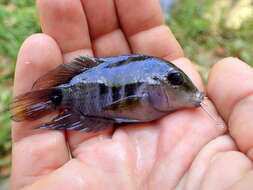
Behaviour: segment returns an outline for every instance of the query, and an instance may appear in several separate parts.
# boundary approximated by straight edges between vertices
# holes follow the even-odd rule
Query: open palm
[[[195,109],[182,110],[169,115],[155,122],[122,127],[115,130],[109,129],[98,134],[73,131],[30,130],[44,121],[13,123],[13,152],[12,189],[68,189],[89,189],[94,190],[101,189],[184,189],[189,190],[206,189],[241,189],[242,185],[251,189],[247,185],[253,177],[252,163],[249,158],[253,158],[253,148],[252,134],[253,122],[251,117],[253,101],[252,93],[253,88],[249,81],[253,79],[253,72],[251,68],[237,59],[227,58],[218,63],[211,73],[207,90],[208,97],[212,99],[225,122],[224,127],[217,125],[201,108]],[[26,40],[20,50],[17,63],[14,90],[15,96],[29,90],[36,79],[49,70],[80,55],[100,57],[134,53],[150,54],[170,60],[186,72],[200,90],[204,90],[200,77],[188,59],[184,58],[182,49],[168,28],[164,24],[158,2],[154,0],[81,0],[37,0],[37,5],[39,12],[43,33],[33,35]],[[228,135],[224,135],[227,125],[235,141]],[[210,102],[209,108],[215,114],[215,110]],[[237,151],[237,146],[243,153]],[[240,90],[235,89],[240,85]]]

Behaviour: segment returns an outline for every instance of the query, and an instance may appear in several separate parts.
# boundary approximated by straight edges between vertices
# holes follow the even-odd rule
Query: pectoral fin
[[[95,132],[106,129],[106,128],[111,127],[112,127],[115,122],[114,120],[104,118],[100,118],[91,116],[85,116],[80,113],[75,112],[71,111],[65,111],[59,115],[50,122],[45,124],[45,125],[37,127],[36,129],[43,129],[62,130],[78,130],[88,132]]]
[[[79,57],[68,63],[59,65],[59,66],[54,69],[55,70],[50,71],[41,77],[34,83],[32,88],[35,89],[48,88],[52,87],[69,82],[74,76],[81,73],[90,68],[98,65],[99,63],[95,58],[85,57]]]

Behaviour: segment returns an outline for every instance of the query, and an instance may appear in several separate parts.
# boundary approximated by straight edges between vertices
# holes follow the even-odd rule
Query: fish
[[[15,97],[13,101],[10,105],[11,117],[13,121],[36,120],[58,109],[59,114],[50,121],[36,128],[37,129],[70,130],[77,130],[89,132],[96,132],[110,127],[133,123],[148,122],[156,120],[168,114],[184,108],[195,108],[200,107],[205,95],[203,92],[199,91],[188,76],[180,69],[172,63],[161,58],[142,54],[132,54],[109,57],[97,58],[81,56],[67,63],[61,65],[41,76],[33,85],[32,89],[26,93]]]

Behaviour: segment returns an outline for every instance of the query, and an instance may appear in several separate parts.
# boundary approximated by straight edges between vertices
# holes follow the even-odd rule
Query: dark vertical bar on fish
[[[119,86],[115,87],[114,85],[112,88],[112,102],[115,102],[121,98],[121,94],[120,93],[121,87]]]
[[[100,95],[104,95],[108,93],[108,86],[104,85],[106,84],[99,83],[98,86],[99,89],[99,93]]]
[[[126,97],[131,96],[136,94],[138,89],[139,83],[133,83],[125,85],[125,95]]]

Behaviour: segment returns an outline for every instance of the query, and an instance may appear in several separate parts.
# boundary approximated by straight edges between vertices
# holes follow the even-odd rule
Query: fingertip
[[[49,36],[45,34],[33,34],[25,40],[21,47],[18,55],[15,74],[14,89],[14,93],[15,95],[23,93],[31,88],[34,81],[40,76],[57,65],[62,63],[62,58],[60,50],[57,44],[54,39]]]
[[[212,99],[218,109],[220,114],[222,115],[225,120],[227,120],[232,111],[235,104],[241,99],[247,96],[253,92],[253,88],[252,84],[253,78],[253,69],[248,65],[242,61],[237,58],[229,57],[222,60],[215,64],[210,73],[208,79],[207,91],[208,97]]]
[[[212,79],[216,79],[214,78],[219,74],[223,72],[226,72],[228,67],[233,67],[231,68],[238,67],[247,67],[249,70],[249,68],[253,69],[251,67],[239,59],[240,58],[234,57],[229,57],[222,59],[215,64],[214,65],[211,70],[208,77],[209,82],[209,86],[212,86],[210,82],[214,82],[213,81]]]
[[[253,159],[253,156],[251,152],[253,145],[252,141],[253,135],[253,121],[252,117],[253,107],[253,87],[252,83],[253,79],[253,69],[248,65],[242,61],[237,58],[230,57],[222,60],[217,63],[213,68],[209,76],[208,85],[207,92],[208,90],[208,96],[212,99],[223,118],[228,122],[229,132],[235,141],[239,149]]]
[[[20,53],[24,50],[23,49],[29,48],[31,44],[35,44],[39,47],[47,46],[48,44],[59,47],[58,46],[55,40],[50,36],[43,33],[37,33],[33,34],[26,39],[23,43],[21,47],[19,53],[19,55],[20,57]]]

